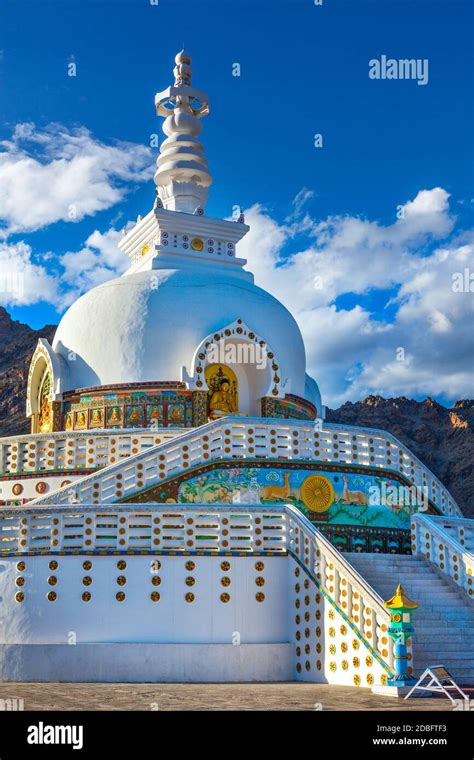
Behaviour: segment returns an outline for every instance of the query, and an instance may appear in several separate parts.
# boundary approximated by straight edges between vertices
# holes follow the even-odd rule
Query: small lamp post
[[[413,685],[414,676],[408,672],[407,649],[406,642],[413,635],[414,630],[411,624],[412,611],[418,607],[417,603],[409,599],[405,594],[401,585],[399,584],[393,597],[383,604],[390,611],[391,619],[391,624],[387,631],[394,641],[394,661],[395,674],[394,678],[388,681],[386,685],[401,687]]]

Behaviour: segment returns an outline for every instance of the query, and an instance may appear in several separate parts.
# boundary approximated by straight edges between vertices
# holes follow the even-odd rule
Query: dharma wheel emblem
[[[333,504],[335,496],[333,486],[329,479],[321,475],[309,475],[303,482],[300,491],[300,496],[304,504],[310,511],[317,512],[324,512]]]

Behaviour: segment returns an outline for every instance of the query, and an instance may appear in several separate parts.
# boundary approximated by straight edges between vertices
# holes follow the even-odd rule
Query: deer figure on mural
[[[362,491],[355,491],[349,490],[348,485],[348,480],[347,476],[343,476],[343,480],[344,484],[342,495],[342,500],[347,504],[353,504],[361,506],[366,506],[368,503],[367,495]]]
[[[284,485],[268,485],[263,487],[261,493],[261,498],[264,500],[284,500],[289,498],[291,492],[290,483],[290,473],[284,473]]]

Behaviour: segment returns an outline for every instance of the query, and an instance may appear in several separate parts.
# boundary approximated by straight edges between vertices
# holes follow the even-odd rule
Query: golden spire
[[[393,597],[384,603],[384,606],[388,609],[399,609],[403,608],[408,609],[416,609],[419,605],[415,602],[409,599],[405,594],[402,586],[399,584]]]

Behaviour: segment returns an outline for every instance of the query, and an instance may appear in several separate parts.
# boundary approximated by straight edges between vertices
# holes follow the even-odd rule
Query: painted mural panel
[[[178,492],[178,501],[184,503],[250,503],[267,505],[285,502],[295,504],[312,522],[322,522],[334,525],[346,525],[406,529],[410,528],[410,515],[420,507],[420,495],[386,476],[355,473],[335,473],[320,470],[249,467],[236,467],[210,470],[181,483]]]

